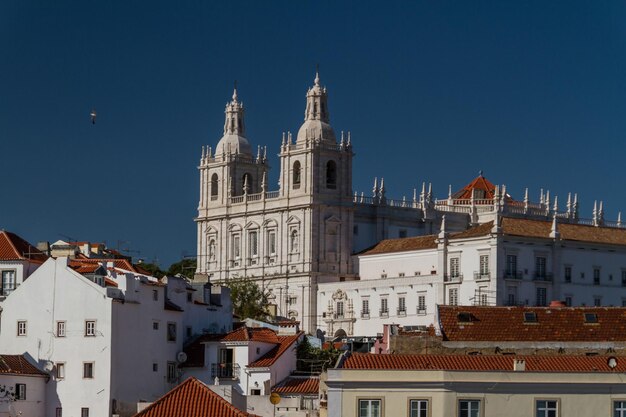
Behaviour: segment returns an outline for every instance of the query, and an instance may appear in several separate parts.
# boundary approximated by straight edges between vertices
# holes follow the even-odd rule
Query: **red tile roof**
[[[459,371],[513,371],[514,360],[525,360],[525,372],[617,372],[621,373],[626,372],[626,358],[618,357],[616,369],[611,369],[607,363],[609,356],[527,356],[493,355],[420,355],[371,354],[353,353],[343,364],[342,369],[395,370],[436,370]]]
[[[255,341],[275,344],[280,343],[279,337],[277,335],[273,330],[266,328],[257,328],[241,327],[222,336],[220,341]]]
[[[426,235],[428,236],[423,236],[383,240],[373,246],[357,254],[362,255],[372,255],[384,253],[400,252],[427,249],[433,249],[437,248],[436,235]]]
[[[193,377],[191,377],[173,389],[141,412],[136,414],[135,417],[255,417],[247,412],[239,410],[210,389],[207,385]]]
[[[501,307],[475,306],[449,306],[439,305],[438,309],[439,321],[444,341],[536,342],[603,342],[626,341],[626,308],[618,307]],[[524,312],[535,312],[537,321],[533,323],[524,322]],[[596,314],[597,323],[585,323],[585,313]],[[458,313],[466,313],[460,322]]]
[[[285,379],[275,386],[271,391],[281,394],[319,394],[319,377],[315,376],[307,377],[296,377],[290,376]]]
[[[13,233],[5,231],[0,231],[0,260],[27,260],[32,262],[43,263],[48,259],[48,256],[17,235]]]
[[[32,364],[22,355],[8,355],[0,354],[0,374],[13,374],[28,375],[47,376],[47,374],[37,368]]]
[[[69,260],[69,266],[76,270],[79,268],[85,268],[85,271],[91,265],[95,265],[102,264],[106,267],[109,262],[112,262],[115,268],[123,269],[129,271],[139,273],[132,264],[131,262],[126,259],[102,258],[92,258],[76,257],[78,258]]]
[[[493,199],[495,190],[495,185],[481,175],[480,175],[462,189],[456,192],[452,197],[455,199],[471,199],[473,192],[475,189],[484,191],[484,197],[478,197],[484,199]]]
[[[253,368],[264,367],[268,367],[275,363],[287,350],[291,348],[295,349],[294,343],[305,333],[299,332],[298,334],[286,336],[278,336],[279,344],[273,348],[265,354],[260,358],[253,362],[248,365],[248,367]]]

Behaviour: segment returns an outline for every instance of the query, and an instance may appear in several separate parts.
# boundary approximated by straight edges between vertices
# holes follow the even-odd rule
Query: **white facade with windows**
[[[552,300],[560,300],[571,306],[626,306],[626,229],[506,217],[498,219],[499,225],[489,222],[456,234],[444,232],[434,236],[407,239],[403,251],[379,251],[376,247],[357,256],[359,264],[359,279],[337,283],[324,283],[319,285],[319,302],[323,326],[328,335],[342,334],[342,330],[349,336],[373,336],[382,331],[383,324],[392,324],[425,326],[436,323],[436,305],[515,305],[548,306]],[[399,239],[395,242],[381,242],[380,246],[404,243]],[[420,248],[410,249],[411,242]]]
[[[180,278],[168,278],[167,282],[159,282],[154,278],[114,268],[111,263],[103,280],[107,286],[97,284],[98,280],[81,275],[69,267],[67,257],[48,260],[1,303],[0,345],[5,353],[30,355],[41,368],[51,368],[52,377],[46,386],[46,415],[105,417],[115,414],[126,416],[136,414],[139,400],[153,401],[175,386],[183,374],[178,366],[184,341],[204,332],[230,331],[232,316],[230,302],[226,291],[220,303],[210,303],[210,293],[205,297]]]
[[[21,355],[4,355],[0,354],[0,416],[5,417],[22,416],[45,417],[46,384],[48,381],[48,375],[43,372],[36,369],[29,363],[23,364],[29,360]],[[15,369],[16,365],[20,369]]]

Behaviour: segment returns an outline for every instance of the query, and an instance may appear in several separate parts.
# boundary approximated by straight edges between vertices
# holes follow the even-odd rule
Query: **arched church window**
[[[326,184],[327,188],[334,189],[336,188],[337,178],[337,173],[336,164],[333,160],[327,162],[326,169]]]
[[[242,178],[242,188],[244,191],[249,193],[251,191],[252,187],[252,178],[251,174],[247,173],[245,173]]]
[[[301,181],[301,165],[299,161],[295,161],[293,165],[293,188],[295,189],[299,188]]]
[[[211,185],[210,194],[213,200],[214,199],[216,199],[212,197],[217,197],[218,193],[218,175],[215,173],[214,173],[211,178]]]
[[[290,236],[290,252],[295,253],[299,252],[299,238],[298,231],[294,229],[291,233]]]

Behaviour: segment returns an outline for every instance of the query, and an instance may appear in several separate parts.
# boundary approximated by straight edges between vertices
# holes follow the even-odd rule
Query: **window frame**
[[[14,399],[17,401],[26,401],[26,389],[27,387],[25,383],[16,383],[15,386],[15,390]]]
[[[81,417],[89,417],[90,411],[89,407],[81,407]]]
[[[96,324],[97,320],[93,320],[89,319],[91,320],[85,320],[84,335],[86,337],[95,337],[96,335],[96,328],[97,330]],[[92,325],[91,329],[90,325]]]
[[[95,379],[95,362],[93,361],[86,361],[84,362],[83,363],[83,368],[82,372],[83,376],[82,379]],[[88,367],[90,364],[90,372],[87,372]]]
[[[167,361],[166,370],[166,381],[169,383],[175,383],[177,379],[177,369],[176,362],[172,361]]]
[[[372,397],[356,397],[356,407],[357,417],[384,417],[385,414],[384,409],[384,397],[380,398]],[[366,416],[361,415],[361,401],[369,401],[371,406],[371,402],[377,401],[379,404],[379,416],[371,416],[371,410],[368,406],[368,412]]]
[[[177,323],[175,322],[167,322],[167,327],[166,338],[167,342],[171,342],[175,343],[177,340]],[[171,330],[170,330],[172,326],[173,326],[174,333],[173,331],[173,337],[171,337]]]
[[[65,379],[66,375],[66,369],[65,367],[66,363],[64,362],[57,362],[55,365],[55,379],[57,380],[61,380]]]
[[[56,337],[66,337],[67,332],[67,328],[66,321],[64,320],[58,320],[56,323]]]
[[[412,407],[411,407],[413,402],[425,402],[426,404],[426,417],[430,417],[431,415],[431,408],[430,406],[432,398],[430,397],[418,397],[414,398],[409,398],[407,404],[407,416],[410,417],[423,417],[419,415],[419,410],[417,410],[418,414],[414,416],[412,413]]]
[[[16,333],[18,337],[27,337],[27,320],[18,320],[17,322],[17,326]],[[23,329],[22,327],[23,324]]]
[[[611,411],[611,415],[614,416],[616,411],[616,403],[622,403],[622,408],[623,409],[619,410],[621,415],[618,417],[626,417],[626,397],[625,399],[617,398],[613,398],[611,399],[612,403]]]
[[[556,409],[553,411],[556,411],[555,417],[559,417],[560,415],[560,398],[548,398],[540,397],[538,398],[534,398],[534,417],[538,417],[539,415],[539,402],[542,401],[547,402],[545,403],[554,401],[556,404]],[[547,408],[547,404],[546,403],[546,408],[542,411],[552,411]],[[544,417],[548,417],[547,415]]]
[[[14,269],[4,269],[0,271],[0,296],[8,296],[12,292],[16,290],[17,286],[17,279],[16,281],[17,271]],[[7,279],[5,281],[5,274],[11,274],[11,280]],[[11,287],[7,286],[5,288],[6,283],[11,283],[12,285]]]
[[[478,411],[478,416],[480,417],[484,416],[483,398],[461,397],[463,398],[457,398],[457,411],[456,416],[460,417],[464,417],[465,416],[461,416],[461,403],[464,402],[478,402],[479,406]],[[470,417],[470,414],[468,414],[467,417]],[[470,411],[471,413],[471,410],[467,410]]]

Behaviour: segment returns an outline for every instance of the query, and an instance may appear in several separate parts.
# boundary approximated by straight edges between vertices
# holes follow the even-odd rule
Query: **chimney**
[[[552,308],[558,308],[565,307],[567,306],[565,302],[563,301],[557,300],[553,300],[552,302],[551,300],[549,307]]]
[[[514,359],[513,370],[514,371],[525,371],[525,360],[523,359]]]

